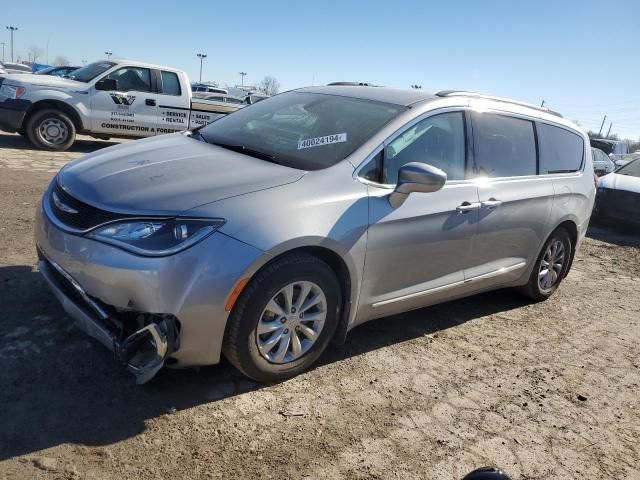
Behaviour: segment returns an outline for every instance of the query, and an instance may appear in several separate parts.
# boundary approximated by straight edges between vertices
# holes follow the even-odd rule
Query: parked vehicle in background
[[[229,93],[227,89],[212,85],[204,83],[200,83],[196,84],[192,84],[192,93],[210,93],[227,95]]]
[[[629,145],[627,141],[622,141],[607,139],[602,139],[592,138],[590,141],[591,146],[599,149],[605,152],[618,167],[628,163],[629,159],[626,159],[629,153]]]
[[[247,95],[244,100],[246,104],[254,104],[262,100],[269,98],[269,96],[265,94],[254,92]]]
[[[18,63],[8,62],[0,63],[0,68],[8,74],[31,74],[32,70],[30,66]]]
[[[143,383],[166,362],[183,367],[219,363],[222,353],[244,374],[259,381],[279,380],[297,374],[313,364],[332,340],[342,344],[348,331],[366,321],[493,289],[515,287],[537,302],[549,298],[560,285],[587,230],[595,195],[592,159],[588,138],[576,125],[545,109],[497,98],[452,91],[431,95],[421,91],[354,86],[326,86],[289,91],[242,109],[192,133],[168,135],[100,150],[65,166],[52,181],[37,212],[35,234],[40,270],[72,319],[114,352]]]
[[[235,110],[239,107],[201,99],[192,99],[191,87],[186,73],[178,69],[125,60],[105,60],[89,64],[71,73],[68,78],[44,75],[8,75],[0,79],[0,129],[23,134],[37,147],[50,150],[66,150],[73,144],[77,132],[99,138],[124,137],[137,138],[187,130],[205,125],[217,118]]]
[[[599,149],[592,147],[592,153],[593,159],[594,171],[596,175],[601,176],[612,172],[615,170],[616,166],[609,156],[606,153]]]
[[[626,165],[632,161],[636,159],[640,158],[640,152],[634,152],[636,153],[626,154],[624,155],[620,158],[614,161],[616,168],[618,168]]]
[[[48,67],[34,72],[35,75],[49,75],[61,77],[65,77],[81,67],[75,66],[60,66],[58,67]]]
[[[215,94],[200,92],[192,94],[194,98],[196,98],[208,100],[214,102],[226,103],[236,105],[240,107],[246,106],[245,105],[244,99],[236,97],[232,95],[222,94]]]
[[[614,172],[600,178],[598,182],[598,186],[595,210],[598,217],[604,219],[613,219],[621,222],[625,225],[628,223],[640,224],[640,159],[634,159]]]

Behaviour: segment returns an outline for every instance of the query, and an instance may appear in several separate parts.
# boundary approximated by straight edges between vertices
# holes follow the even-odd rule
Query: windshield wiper
[[[270,154],[256,150],[250,148],[243,145],[228,144],[220,142],[207,142],[214,145],[233,151],[264,160],[274,163],[279,164],[277,160],[275,155]]]

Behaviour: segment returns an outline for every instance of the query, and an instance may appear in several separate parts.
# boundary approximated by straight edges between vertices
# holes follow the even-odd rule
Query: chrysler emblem
[[[61,201],[55,191],[52,194],[53,201],[57,208],[67,213],[72,214],[77,214],[78,210],[74,209]]]

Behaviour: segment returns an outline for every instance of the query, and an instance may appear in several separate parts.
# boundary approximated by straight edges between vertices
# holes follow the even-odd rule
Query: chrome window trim
[[[535,128],[535,123],[537,122],[564,129],[579,136],[584,140],[583,134],[579,131],[568,126],[550,120],[527,114],[494,108],[482,108],[471,106],[450,106],[434,108],[417,116],[392,133],[365,158],[355,169],[352,175],[353,179],[367,185],[385,189],[392,189],[396,186],[392,184],[383,184],[365,179],[359,175],[360,171],[385,147],[396,138],[417,123],[427,118],[438,114],[461,111],[462,112],[489,113],[517,118],[533,122]],[[546,179],[576,177],[584,173],[586,166],[586,157],[589,145],[583,148],[583,161],[580,169],[573,172],[502,177],[486,177],[492,182],[496,181],[501,182],[509,180],[527,180],[535,178]],[[445,185],[454,184],[472,183],[480,177],[469,179],[448,181]],[[539,139],[535,139],[537,144],[539,150]]]

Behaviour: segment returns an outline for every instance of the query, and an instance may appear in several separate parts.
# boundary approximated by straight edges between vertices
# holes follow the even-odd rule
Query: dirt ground
[[[640,233],[603,227],[591,228],[571,272],[555,296],[547,302],[532,305],[509,290],[495,292],[372,322],[353,330],[343,348],[332,347],[314,370],[281,384],[262,385],[246,380],[226,363],[196,371],[163,371],[151,383],[139,387],[105,349],[72,326],[37,272],[32,235],[34,209],[44,188],[64,162],[111,143],[86,139],[66,153],[35,152],[18,135],[0,135],[0,479],[317,478],[328,479],[459,479],[472,468],[496,464],[516,479],[640,479]]]

